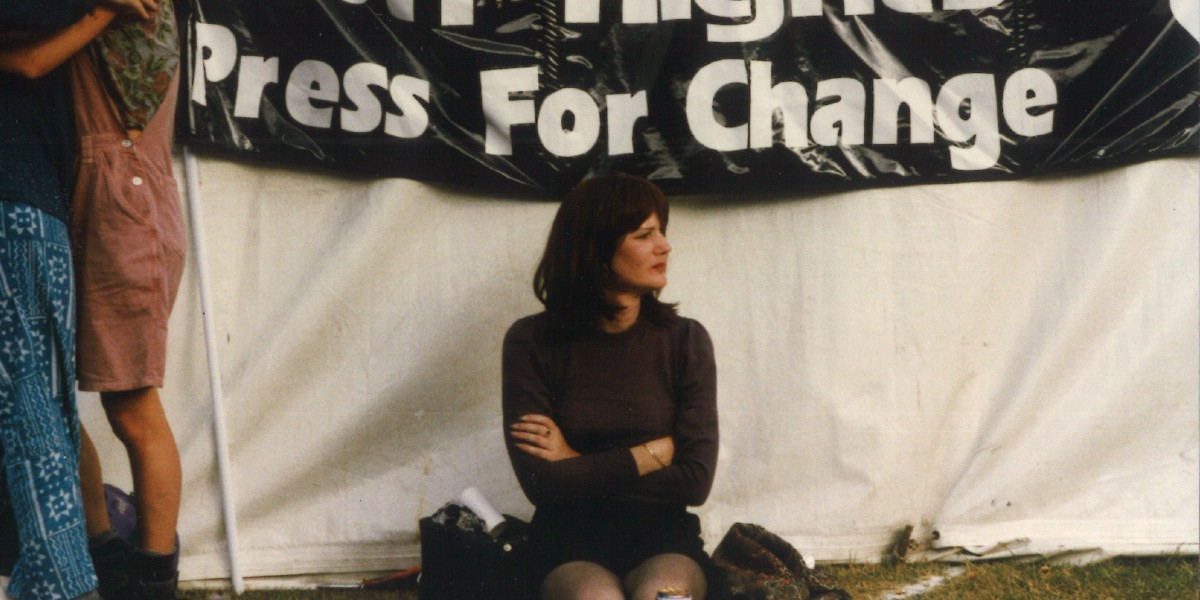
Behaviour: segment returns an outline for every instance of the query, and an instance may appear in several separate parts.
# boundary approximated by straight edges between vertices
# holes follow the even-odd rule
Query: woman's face
[[[620,240],[611,262],[612,271],[616,276],[619,289],[613,291],[634,293],[640,295],[662,289],[666,284],[667,259],[671,248],[656,214],[652,214],[639,228],[623,236]]]

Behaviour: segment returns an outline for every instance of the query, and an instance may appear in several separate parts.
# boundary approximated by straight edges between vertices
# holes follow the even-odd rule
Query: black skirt
[[[531,574],[538,583],[557,566],[574,561],[588,561],[604,566],[622,579],[646,559],[661,554],[672,553],[685,555],[696,561],[711,579],[712,563],[700,537],[699,519],[682,505],[663,505],[632,502],[589,500],[589,501],[538,508],[533,517],[530,529]]]

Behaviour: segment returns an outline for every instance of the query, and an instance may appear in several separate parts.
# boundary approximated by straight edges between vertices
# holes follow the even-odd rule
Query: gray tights
[[[708,586],[702,568],[692,559],[680,554],[661,554],[649,558],[627,574],[623,581],[610,571],[597,563],[581,561],[569,562],[555,568],[543,581],[541,591],[541,600],[655,600],[658,590],[666,588],[682,588],[690,591],[694,600],[704,600]]]

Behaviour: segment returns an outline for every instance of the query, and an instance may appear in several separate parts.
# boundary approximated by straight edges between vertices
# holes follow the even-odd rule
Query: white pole
[[[206,255],[204,249],[204,231],[200,207],[200,195],[197,160],[186,145],[183,150],[185,172],[191,227],[191,236],[194,250],[193,257],[196,267],[201,304],[213,413],[214,441],[221,487],[222,502],[230,566],[230,575],[234,591],[239,594],[243,593],[244,587],[238,555],[238,530],[223,404],[223,397],[219,364],[217,355],[216,328],[208,289]]]

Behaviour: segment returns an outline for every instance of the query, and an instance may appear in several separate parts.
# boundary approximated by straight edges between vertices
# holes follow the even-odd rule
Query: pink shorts
[[[168,161],[148,160],[139,155],[138,142],[114,133],[83,136],[77,189],[91,193],[76,193],[72,208],[72,231],[77,287],[78,322],[77,337],[77,369],[79,388],[88,391],[122,391],[162,385],[165,366],[167,323],[181,279],[186,241],[177,186]]]

